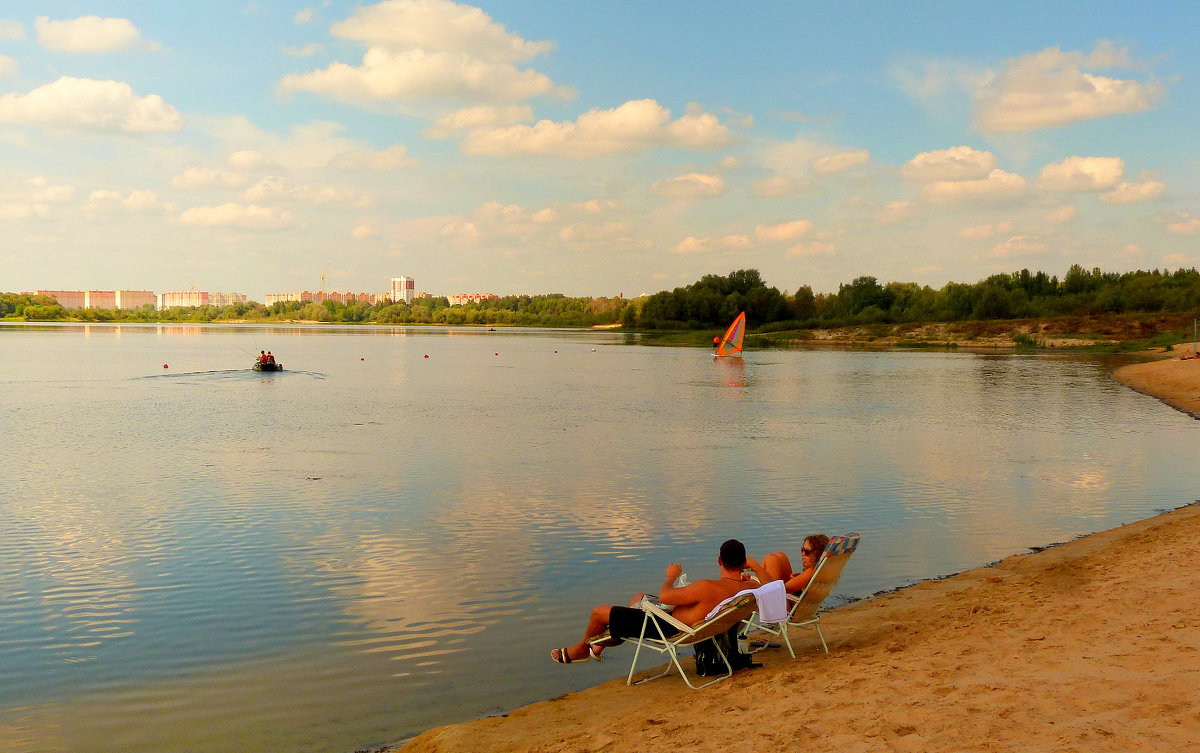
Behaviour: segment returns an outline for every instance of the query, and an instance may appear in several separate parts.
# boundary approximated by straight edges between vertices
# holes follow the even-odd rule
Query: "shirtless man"
[[[718,579],[702,580],[677,588],[672,585],[682,572],[680,563],[670,563],[665,571],[663,585],[657,595],[663,605],[673,605],[672,617],[688,625],[696,625],[704,620],[709,611],[723,600],[736,594],[747,586],[742,580],[742,570],[746,563],[745,546],[735,538],[722,543],[717,561],[721,573]],[[620,644],[622,638],[635,638],[640,636],[646,613],[633,607],[643,599],[644,594],[637,594],[628,607],[614,606],[598,606],[593,609],[583,639],[571,646],[552,650],[550,656],[554,662],[566,664],[594,659],[599,660],[604,647]],[[604,645],[589,645],[588,641],[607,630],[613,638]],[[663,621],[663,631],[668,636],[679,631],[673,626]],[[650,634],[657,635],[656,628],[646,627]]]

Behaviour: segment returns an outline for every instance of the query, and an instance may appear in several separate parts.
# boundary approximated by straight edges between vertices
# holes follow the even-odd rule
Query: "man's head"
[[[740,571],[745,566],[746,560],[746,551],[743,543],[735,539],[731,539],[724,542],[720,548],[719,559],[722,566],[727,569]]]

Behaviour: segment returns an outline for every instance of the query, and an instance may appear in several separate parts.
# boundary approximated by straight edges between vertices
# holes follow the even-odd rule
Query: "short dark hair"
[[[731,539],[726,541],[721,545],[719,557],[724,566],[730,569],[740,569],[744,567],[746,563],[746,550],[744,544],[738,540]]]

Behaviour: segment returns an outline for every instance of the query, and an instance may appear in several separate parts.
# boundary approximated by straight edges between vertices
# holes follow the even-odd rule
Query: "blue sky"
[[[1073,262],[1109,270],[1191,267],[1200,259],[1200,155],[1195,3],[1020,2],[970,3],[489,2],[471,6],[446,0],[158,2],[0,2],[0,289],[202,289],[251,295],[319,288],[325,269],[327,289],[384,292],[391,276],[410,275],[424,291],[636,296],[751,266],[779,289],[830,291],[860,275],[939,286],[1027,268],[1062,274]]]

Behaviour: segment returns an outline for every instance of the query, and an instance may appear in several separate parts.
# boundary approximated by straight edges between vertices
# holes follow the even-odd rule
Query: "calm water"
[[[718,542],[735,534],[757,555],[782,548],[795,552],[804,533],[862,531],[863,541],[837,592],[854,598],[1150,515],[1195,500],[1191,468],[1198,428],[1190,418],[1110,382],[1105,358],[940,353],[752,352],[739,362],[713,362],[703,350],[640,347],[620,335],[592,332],[141,326],[0,326],[0,749],[17,752],[342,751],[399,740],[434,725],[503,711],[624,673],[622,659],[567,668],[550,665],[548,649],[576,640],[591,605],[623,602],[636,590],[657,588],[666,562],[681,559],[692,578],[711,572]],[[278,375],[250,372],[251,353],[270,348],[289,370]]]

